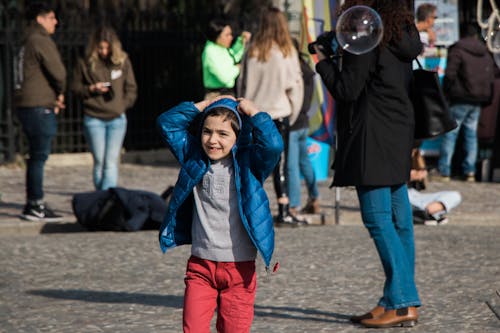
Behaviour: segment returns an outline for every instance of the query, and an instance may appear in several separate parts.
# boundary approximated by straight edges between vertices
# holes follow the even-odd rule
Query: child
[[[157,122],[164,140],[181,165],[179,176],[172,195],[164,221],[160,229],[160,245],[163,251],[184,244],[192,244],[191,253],[186,272],[183,323],[184,332],[210,332],[210,323],[216,306],[218,310],[216,327],[218,332],[249,332],[253,318],[256,287],[255,259],[258,250],[268,268],[274,248],[274,236],[273,221],[263,184],[277,163],[284,146],[281,137],[268,113],[259,111],[251,101],[244,99],[236,100],[230,96],[220,96],[211,102],[207,100],[196,103],[184,102],[160,115]],[[199,117],[200,125],[196,134],[192,134],[192,129]]]

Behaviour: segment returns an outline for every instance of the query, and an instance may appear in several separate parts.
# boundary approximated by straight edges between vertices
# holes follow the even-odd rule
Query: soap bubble
[[[357,55],[368,52],[375,48],[380,42],[383,36],[383,24],[379,14],[370,7],[360,5],[351,7],[341,14],[337,20],[336,29],[336,37],[342,49]]]
[[[497,66],[500,68],[500,30],[497,30],[494,35],[491,44],[494,52],[493,55],[494,60]]]

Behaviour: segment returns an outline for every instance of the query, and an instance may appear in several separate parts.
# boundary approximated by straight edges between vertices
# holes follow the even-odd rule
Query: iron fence
[[[124,48],[129,55],[134,69],[138,86],[138,98],[134,106],[127,111],[128,127],[124,147],[129,150],[153,149],[163,146],[155,128],[155,119],[161,112],[183,100],[195,100],[203,97],[200,56],[205,39],[199,30],[212,13],[206,12],[191,17],[187,16],[179,17],[174,9],[169,15],[157,10],[138,11],[131,8],[124,10],[117,16],[116,12],[94,11],[73,7],[58,13],[59,25],[53,37],[57,45],[68,73],[68,87],[66,95],[66,108],[58,115],[58,132],[53,144],[53,152],[62,153],[87,151],[87,146],[83,134],[81,101],[74,97],[69,89],[77,59],[82,55],[92,26],[88,22],[105,22],[114,26],[119,34]],[[15,51],[19,46],[24,24],[22,11],[14,5],[7,7],[0,4],[0,90],[0,163],[10,161],[19,153],[24,154],[27,150],[23,135],[16,117],[13,101],[12,73]],[[109,13],[116,13],[112,17]]]

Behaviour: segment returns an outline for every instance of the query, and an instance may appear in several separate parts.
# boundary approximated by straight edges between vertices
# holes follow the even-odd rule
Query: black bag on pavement
[[[155,193],[139,190],[132,190],[117,187],[106,190],[80,193],[75,194],[72,199],[72,208],[78,222],[87,229],[93,231],[133,231],[151,229],[159,229],[167,209],[165,199]]]
[[[413,79],[410,96],[414,107],[415,123],[415,139],[425,139],[435,137],[450,131],[457,127],[457,123],[451,115],[449,111],[448,105],[441,86],[437,72],[424,69],[417,58],[416,60],[420,68],[413,70]]]

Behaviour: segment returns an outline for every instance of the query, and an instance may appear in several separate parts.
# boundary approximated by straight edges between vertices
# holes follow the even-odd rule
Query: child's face
[[[216,161],[227,157],[230,153],[232,148],[236,142],[237,137],[231,125],[231,120],[224,120],[225,116],[208,116],[204,122],[201,139],[203,149],[207,155],[211,160]]]

